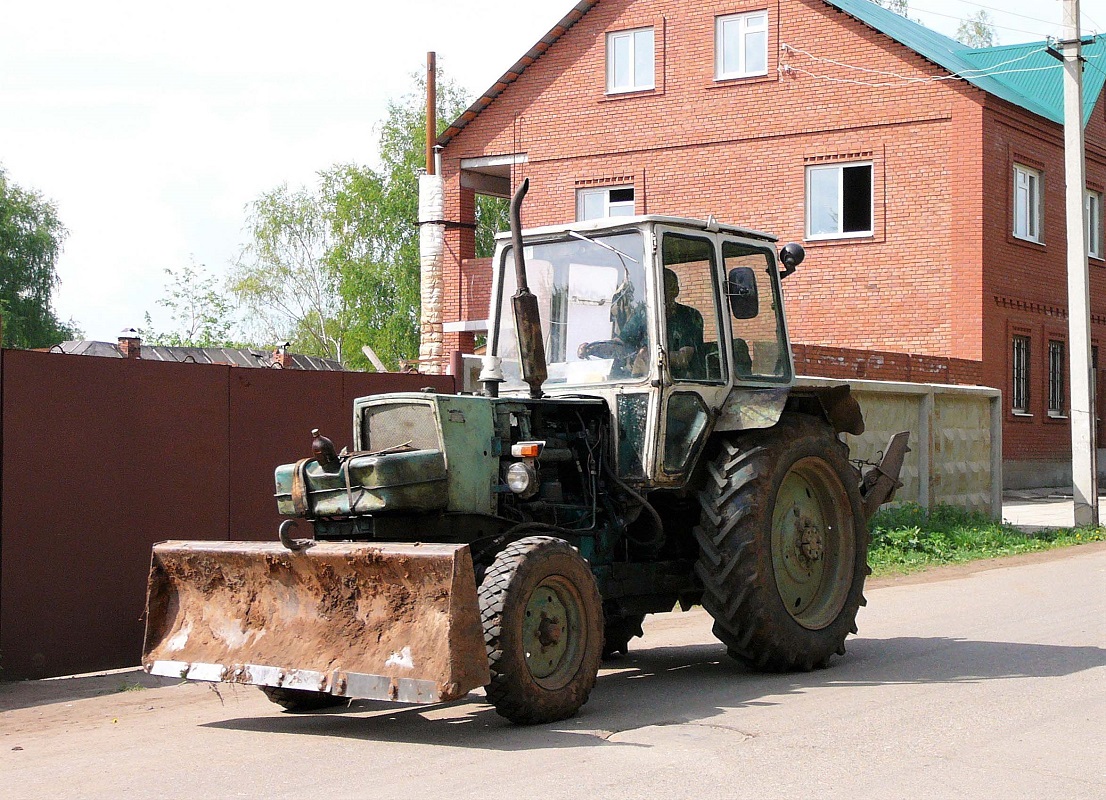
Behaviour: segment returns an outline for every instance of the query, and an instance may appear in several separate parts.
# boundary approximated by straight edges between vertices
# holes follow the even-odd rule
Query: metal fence
[[[273,497],[273,467],[310,454],[311,428],[318,427],[339,445],[350,444],[353,398],[369,394],[431,387],[452,392],[453,378],[416,375],[252,369],[114,359],[7,350],[0,351],[0,673],[3,679],[53,676],[136,664],[140,658],[146,578],[152,543],[168,539],[273,539],[279,521]]]

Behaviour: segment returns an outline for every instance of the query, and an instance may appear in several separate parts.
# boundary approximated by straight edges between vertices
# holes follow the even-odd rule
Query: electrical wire
[[[781,43],[781,50],[785,53],[793,52],[805,56],[814,61],[870,74],[896,78],[903,82],[924,83],[962,78],[973,78],[1024,71],[1037,71],[1055,66],[1026,68],[1017,70],[999,70],[999,68],[1023,61],[1038,53],[1045,52],[1047,48],[1037,48],[1012,59],[984,68],[970,69],[944,76],[918,78],[920,77],[902,75],[894,72],[872,69],[818,56],[786,43]],[[799,68],[786,65],[792,69],[798,70]]]

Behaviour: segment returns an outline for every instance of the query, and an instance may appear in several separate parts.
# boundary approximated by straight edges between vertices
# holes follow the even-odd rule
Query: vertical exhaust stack
[[[545,350],[540,321],[540,314],[537,297],[529,291],[523,247],[521,220],[521,205],[529,187],[529,179],[525,178],[513,197],[510,206],[510,222],[517,290],[512,300],[518,338],[520,362],[523,381],[529,385],[531,398],[539,398],[543,395],[541,388],[548,376]]]

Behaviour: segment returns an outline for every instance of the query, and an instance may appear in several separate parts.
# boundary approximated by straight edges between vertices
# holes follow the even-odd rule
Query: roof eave
[[[581,0],[547,33],[485,92],[438,136],[436,142],[438,146],[445,147],[455,137],[511,84],[517,80],[527,68],[531,65],[584,16],[600,0]]]

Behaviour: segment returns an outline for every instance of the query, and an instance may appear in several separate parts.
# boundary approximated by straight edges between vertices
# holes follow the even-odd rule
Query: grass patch
[[[1006,523],[998,523],[983,514],[943,505],[927,511],[915,504],[907,504],[899,507],[878,512],[869,523],[872,539],[869,551],[869,561],[875,576],[918,571],[931,566],[959,563],[1051,549],[1096,541],[1106,541],[1106,528],[1059,528],[1028,532]]]
[[[118,687],[117,692],[130,692],[141,691],[147,688],[142,683],[135,681],[123,681]]]

